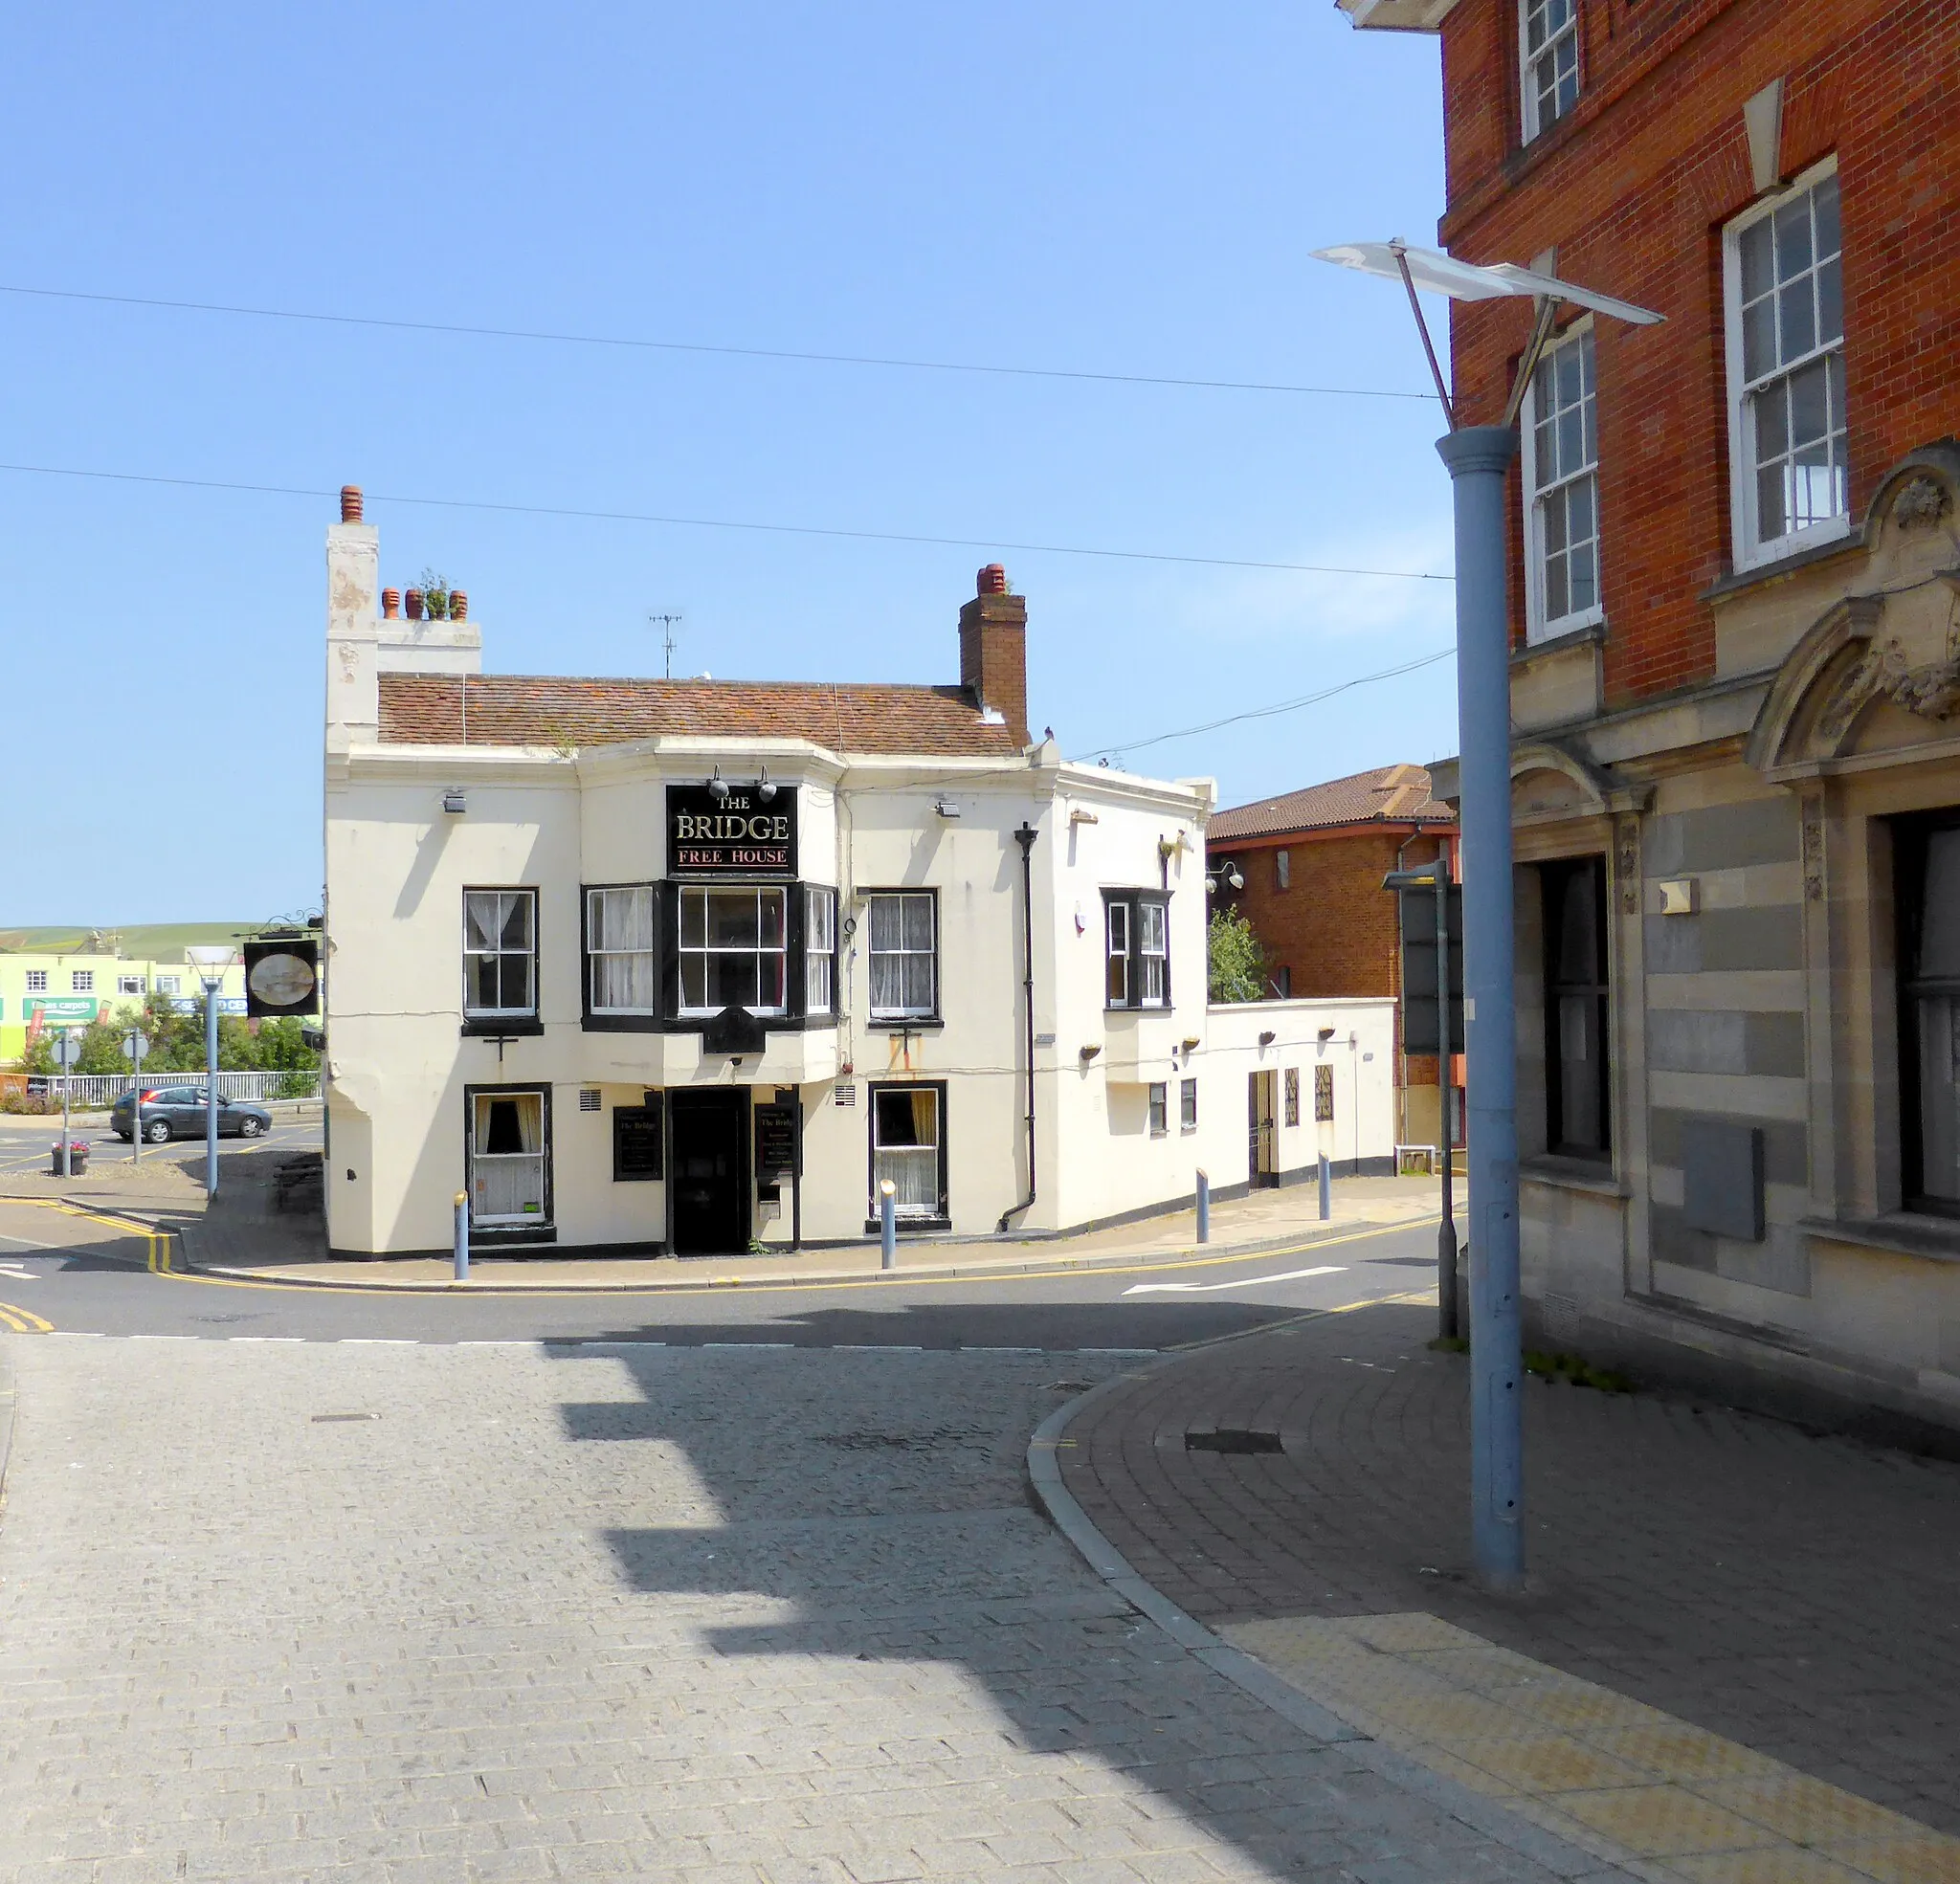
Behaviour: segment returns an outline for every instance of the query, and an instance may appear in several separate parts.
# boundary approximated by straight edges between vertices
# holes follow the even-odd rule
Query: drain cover
[[[1192,1429],[1185,1433],[1186,1450],[1236,1454],[1281,1453],[1283,1450],[1280,1435],[1275,1431],[1240,1429]]]

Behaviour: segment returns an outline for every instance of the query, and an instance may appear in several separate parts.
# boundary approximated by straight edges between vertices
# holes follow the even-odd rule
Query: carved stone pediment
[[[1882,481],[1863,528],[1869,555],[1864,591],[1838,601],[1813,625],[1783,663],[1756,721],[1747,752],[1750,764],[1766,771],[1820,765],[1866,749],[1902,749],[1960,735],[1960,450],[1943,445],[1913,454]]]
[[[1589,762],[1555,741],[1537,739],[1513,745],[1511,759],[1513,826],[1552,823],[1638,809],[1643,806],[1652,788],[1630,786],[1609,769]]]

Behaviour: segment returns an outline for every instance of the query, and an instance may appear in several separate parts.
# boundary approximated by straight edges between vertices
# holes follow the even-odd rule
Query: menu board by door
[[[662,1095],[649,1092],[642,1106],[613,1108],[613,1176],[615,1182],[657,1181],[663,1175],[663,1115]]]
[[[794,1174],[797,1168],[796,1120],[794,1107],[787,1104],[760,1104],[754,1110],[755,1133],[755,1163],[757,1173]]]

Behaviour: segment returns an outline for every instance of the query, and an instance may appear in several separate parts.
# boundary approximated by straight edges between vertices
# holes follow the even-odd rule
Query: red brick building
[[[1463,260],[1526,263],[1666,317],[1638,328],[1564,309],[1523,407],[1511,518],[1522,1203],[1527,1307],[1552,1340],[1715,1377],[1781,1402],[1852,1401],[1916,1420],[1960,1421],[1960,0],[1338,0],[1357,24],[1441,34],[1448,195],[1440,240]],[[1461,423],[1498,423],[1533,318],[1528,301],[1452,307],[1453,387]]]
[[[1429,772],[1414,765],[1394,765],[1214,813],[1207,831],[1208,871],[1214,885],[1214,907],[1230,907],[1245,917],[1268,954],[1269,996],[1400,996],[1396,899],[1381,887],[1386,872],[1429,863],[1455,837],[1456,813],[1432,796]],[[1398,1035],[1395,1067],[1398,1136],[1402,1142],[1437,1143],[1437,1073],[1434,1058],[1405,1058]]]

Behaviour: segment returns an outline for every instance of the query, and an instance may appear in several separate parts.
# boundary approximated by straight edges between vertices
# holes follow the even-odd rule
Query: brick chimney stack
[[[961,685],[974,693],[983,708],[997,712],[1011,729],[1017,744],[1025,748],[1029,741],[1026,697],[1026,598],[1009,592],[1005,571],[1001,565],[989,565],[978,571],[975,598],[966,603],[960,612]]]

